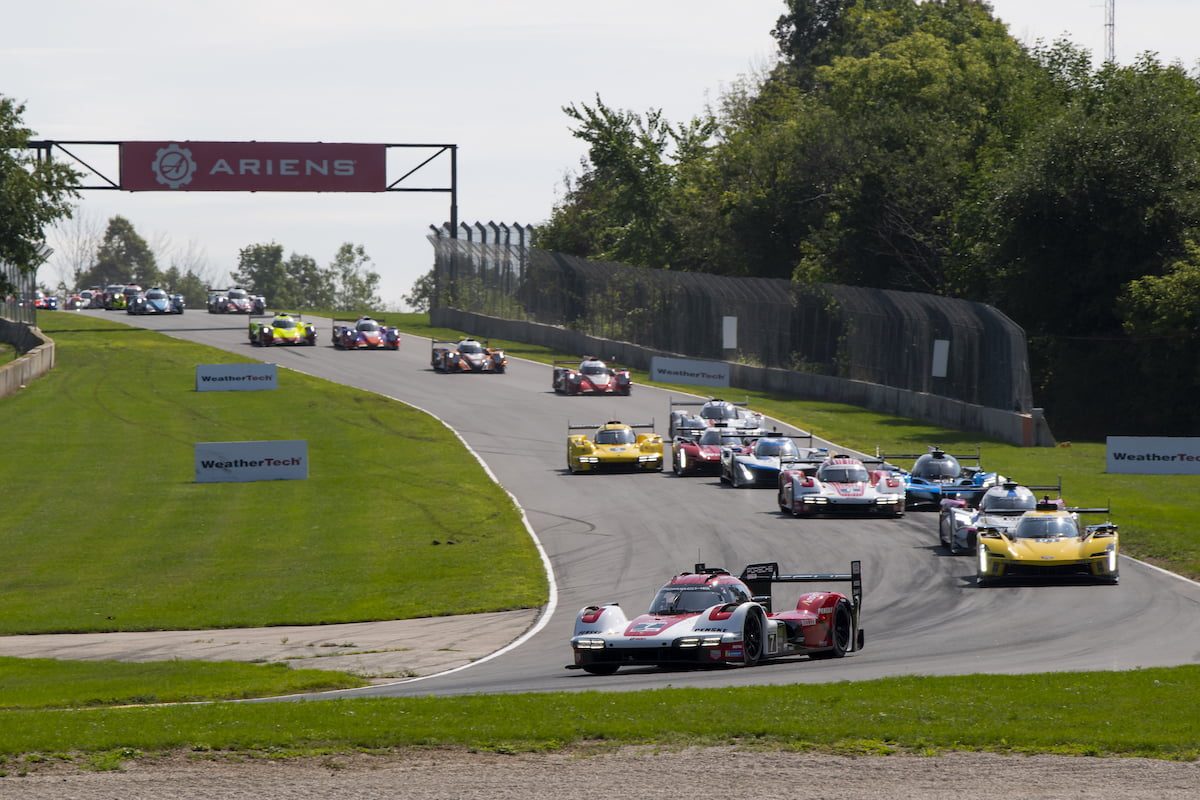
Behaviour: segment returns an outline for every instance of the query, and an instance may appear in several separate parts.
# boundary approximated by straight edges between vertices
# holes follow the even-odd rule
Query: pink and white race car
[[[738,578],[724,570],[697,564],[692,572],[679,573],[658,591],[647,612],[629,620],[618,604],[583,607],[578,614],[570,644],[575,659],[567,667],[598,675],[610,675],[623,666],[694,667],[719,666],[752,666],[769,659],[803,655],[813,658],[839,658],[864,646],[865,636],[858,623],[862,597],[861,562],[852,560],[849,573],[780,574],[777,562],[749,564]],[[850,582],[850,594],[827,590],[802,593],[794,608],[775,612],[772,607],[772,585],[792,582],[830,583]]]
[[[808,465],[784,466],[779,475],[778,504],[781,510],[799,516],[846,514],[902,516],[905,510],[905,486],[903,478],[892,471],[882,469],[868,470],[864,462],[851,456],[838,454],[824,460],[814,469]],[[872,465],[882,466],[882,462],[871,461]]]

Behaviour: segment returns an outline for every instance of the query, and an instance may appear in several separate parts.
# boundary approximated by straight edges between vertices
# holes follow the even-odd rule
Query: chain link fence
[[[0,263],[0,297],[4,303],[0,307],[0,316],[10,321],[36,325],[36,310],[33,303],[37,287],[35,274],[26,272],[10,264]]]
[[[533,247],[535,229],[528,226],[463,224],[456,239],[446,226],[431,228],[430,240],[435,249],[434,308],[445,307],[507,319],[537,322],[695,358],[723,360],[830,376],[931,394],[990,408],[1026,413],[1033,409],[1025,332],[1000,311],[984,304],[926,294],[828,284],[804,288],[782,279],[740,278],[634,267],[617,263],[598,262]],[[736,317],[736,349],[725,349],[723,318]]]

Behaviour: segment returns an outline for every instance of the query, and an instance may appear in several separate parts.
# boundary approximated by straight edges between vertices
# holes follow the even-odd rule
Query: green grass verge
[[[241,699],[365,686],[369,682],[353,675],[323,670],[293,669],[282,662],[264,665],[236,662],[196,662],[175,660],[134,663],[107,661],[70,661],[0,657],[0,710],[65,708]]]
[[[1,366],[15,360],[17,356],[15,348],[11,345],[4,343],[0,343],[0,366]]]
[[[734,388],[727,393],[728,399],[747,399],[754,409],[811,432],[819,437],[862,452],[920,452],[933,443],[951,449],[974,453],[977,444],[982,446],[983,466],[1032,484],[1052,484],[1062,477],[1064,498],[1073,505],[1112,507],[1112,519],[1120,525],[1122,552],[1200,580],[1200,516],[1194,497],[1200,494],[1200,475],[1159,476],[1106,474],[1106,445],[1101,442],[1070,442],[1054,448],[1024,448],[985,439],[976,434],[953,430],[837,403],[800,400],[792,396]],[[462,331],[430,327],[427,314],[388,314],[389,322],[417,335],[452,339],[462,335]],[[580,355],[558,353],[541,346],[491,339],[492,343],[511,355],[547,363]],[[704,394],[704,387],[651,383],[646,372],[634,371],[635,381],[684,392]],[[936,515],[929,514],[931,537],[936,532]]]
[[[1200,744],[1195,735],[1195,699],[1200,693],[1200,666],[1125,672],[1056,673],[1047,675],[898,678],[810,687],[770,686],[715,690],[669,689],[628,693],[576,693],[389,699],[28,712],[0,711],[0,753],[9,757],[9,769],[18,754],[123,754],[127,756],[171,750],[248,752],[276,756],[412,747],[456,747],[504,752],[550,750],[582,745],[658,744],[668,746],[731,744],[779,749],[825,749],[854,754],[879,755],[902,751],[929,754],[950,750],[1133,756],[1187,760],[1200,758]]]
[[[0,477],[6,495],[0,514],[0,544],[9,568],[0,572],[0,634],[235,627],[396,619],[535,607],[545,602],[548,588],[538,555],[513,503],[442,424],[407,405],[281,368],[277,392],[195,392],[194,366],[250,359],[101,319],[63,315],[42,329],[57,342],[57,368],[21,393],[0,401],[0,425],[5,441]],[[197,441],[307,439],[311,467],[308,480],[213,484],[194,483],[193,444]]]

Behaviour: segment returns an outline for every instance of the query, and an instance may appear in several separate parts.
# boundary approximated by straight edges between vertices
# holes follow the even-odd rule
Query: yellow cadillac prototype
[[[1066,508],[1059,502],[1039,502],[1035,510],[1027,511],[1011,529],[985,527],[978,530],[978,583],[983,585],[1007,578],[1083,575],[1104,583],[1117,584],[1119,579],[1118,555],[1119,549],[1118,526],[1107,521],[1101,524],[1081,526],[1078,514],[1083,513],[1108,513],[1107,508]]]
[[[652,432],[654,424],[627,424],[613,420],[600,425],[568,425],[567,456],[567,466],[571,473],[580,473],[606,471],[663,471],[663,441],[661,435]],[[584,434],[572,434],[571,430],[595,428],[591,436]],[[636,433],[634,429],[651,429],[650,433]]]

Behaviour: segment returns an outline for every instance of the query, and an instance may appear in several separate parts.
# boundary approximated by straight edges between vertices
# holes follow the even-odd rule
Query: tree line
[[[1183,67],[1145,53],[1131,65],[1094,64],[1089,53],[1066,40],[1025,46],[1014,39],[988,3],[971,0],[787,0],[773,32],[779,51],[777,64],[726,89],[705,113],[683,123],[670,123],[656,108],[642,113],[610,107],[600,97],[564,107],[573,132],[589,149],[539,234],[539,247],[650,267],[730,275],[787,278],[804,285],[826,282],[935,293],[993,304],[1027,330],[1035,397],[1061,437],[1126,433],[1200,433],[1200,296],[1200,81]]]

